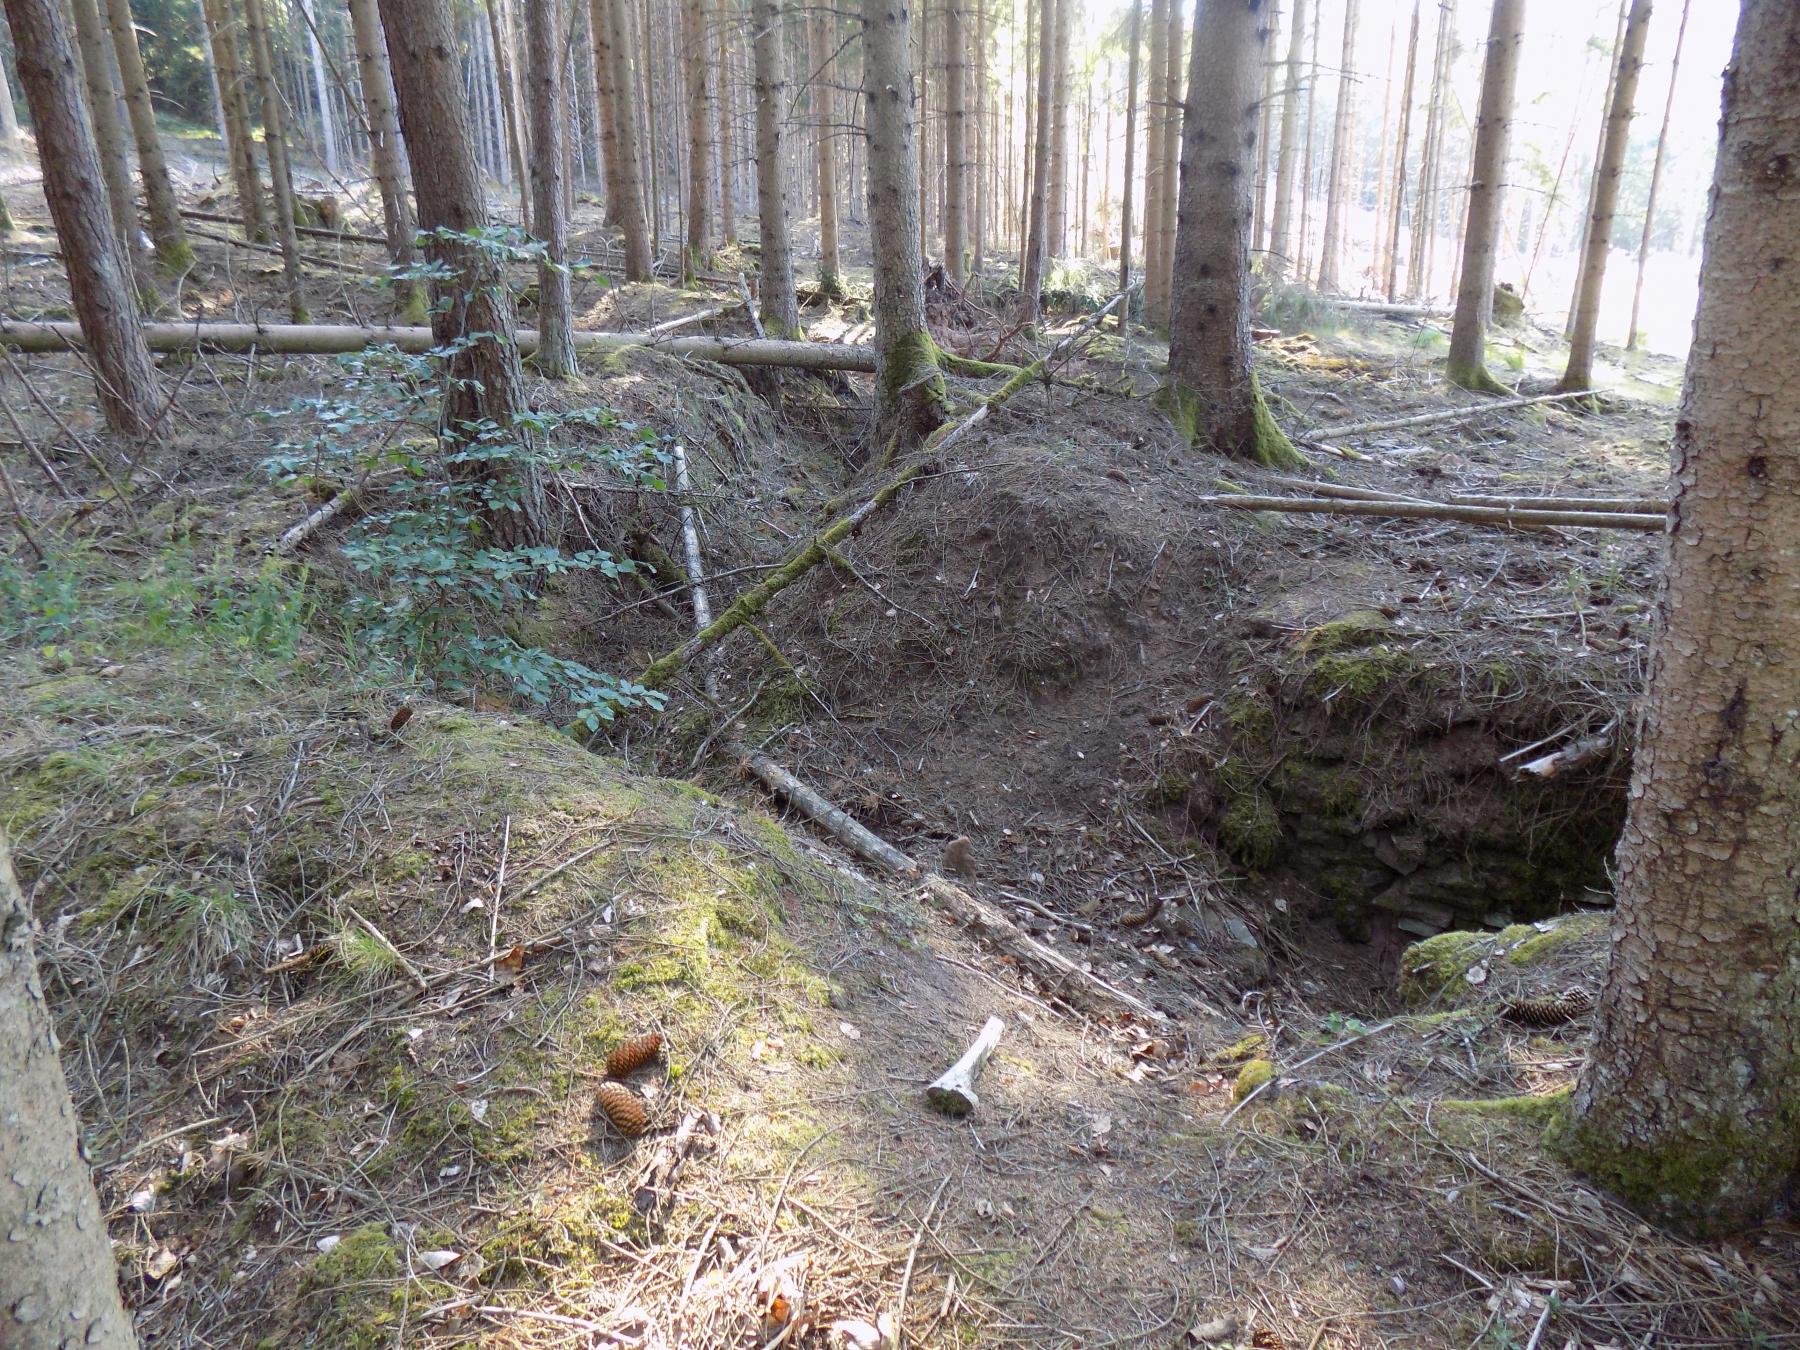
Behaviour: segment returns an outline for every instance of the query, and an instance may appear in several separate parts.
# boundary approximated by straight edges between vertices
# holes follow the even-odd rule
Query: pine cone
[[[620,1134],[628,1138],[635,1138],[643,1133],[648,1123],[648,1114],[642,1101],[625,1085],[614,1082],[601,1083],[596,1094],[596,1105],[608,1118]]]
[[[661,1051],[662,1037],[657,1033],[649,1033],[627,1039],[608,1053],[605,1063],[605,1070],[609,1077],[622,1078],[653,1061]]]
[[[1514,1000],[1503,1005],[1501,1011],[1503,1016],[1510,1020],[1534,1027],[1546,1028],[1566,1023],[1591,1010],[1595,1004],[1594,996],[1585,988],[1574,988],[1557,997]]]

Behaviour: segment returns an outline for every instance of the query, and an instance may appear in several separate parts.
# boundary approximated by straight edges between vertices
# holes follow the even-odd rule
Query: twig
[[[918,1251],[932,1216],[944,1191],[949,1183],[951,1176],[947,1173],[941,1180],[928,1205],[913,1239],[908,1253],[897,1299],[894,1321],[899,1342],[904,1345],[904,1318],[907,1299]]]
[[[1321,428],[1296,438],[1310,444],[1326,439],[1334,439],[1428,424],[1450,422],[1479,416],[1487,413],[1510,410],[1535,405],[1594,397],[1596,390],[1582,390],[1537,396],[1485,401],[1480,403],[1400,418]]]
[[[487,949],[487,970],[490,983],[496,978],[494,971],[497,948],[497,927],[503,897],[510,842],[510,813],[504,818],[502,847],[497,872],[491,909]]]
[[[1320,1059],[1389,1029],[1395,1024],[1393,1020],[1388,1020],[1319,1050],[1272,1076],[1254,1089],[1232,1108],[1221,1121],[1222,1125],[1228,1123],[1263,1092],[1284,1078]]]
[[[1514,510],[1423,501],[1381,500],[1343,500],[1328,498],[1297,498],[1226,495],[1199,498],[1200,504],[1241,510],[1355,515],[1459,521],[1510,526],[1550,526],[1589,527],[1660,532],[1667,528],[1667,516],[1603,511]]]

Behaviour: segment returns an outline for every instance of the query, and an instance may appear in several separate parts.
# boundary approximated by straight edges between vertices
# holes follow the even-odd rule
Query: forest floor
[[[1024,392],[765,616],[766,645],[733,639],[721,695],[750,741],[921,859],[968,836],[981,897],[1157,1014],[1097,1016],[816,839],[708,752],[715,717],[682,681],[661,719],[624,718],[595,755],[492,690],[450,701],[357,644],[342,616],[356,579],[325,532],[297,565],[270,560],[268,544],[316,503],[259,468],[294,425],[265,415],[339,383],[325,358],[169,358],[170,440],[131,461],[100,432],[75,358],[5,357],[0,382],[15,438],[0,450],[46,563],[0,576],[0,813],[46,936],[40,953],[131,1302],[146,1344],[822,1346],[890,1318],[913,1345],[1377,1347],[1702,1346],[1800,1344],[1800,1233],[1787,1223],[1712,1245],[1657,1234],[1561,1168],[1544,1138],[1576,1073],[1604,951],[1606,863],[1623,800],[1632,699],[1642,683],[1657,546],[1654,535],[1222,510],[1221,493],[1293,494],[1272,475],[1183,449],[1147,402],[1164,350],[1110,333],[1091,339],[1053,382]],[[1296,292],[1269,296],[1258,366],[1283,426],[1316,440],[1311,477],[1394,492],[1654,496],[1662,490],[1679,366],[1612,363],[1595,407],[1550,404],[1353,437],[1332,428],[1478,402],[1442,386],[1443,325],[1357,316]],[[718,606],[876,482],[862,381],[787,377],[771,402],[732,371],[639,350],[530,391],[539,407],[603,407],[689,446]],[[630,675],[688,632],[687,587],[664,575],[655,594],[589,578],[559,586],[521,626],[558,653]],[[201,239],[181,312],[218,318],[278,315],[276,260]],[[40,197],[13,180],[4,312],[21,318],[66,308]],[[671,494],[600,487],[579,497],[586,529],[638,557],[680,553]],[[716,305],[731,294],[582,281],[581,326],[627,328]],[[967,1120],[933,1115],[920,1094],[992,1014],[1007,1024]],[[366,250],[318,240],[318,317],[380,317]],[[651,1123],[628,1138],[595,1105],[610,1051],[654,1030],[663,1054],[630,1077]],[[1555,338],[1529,327],[1495,339],[1495,363],[1530,390],[1560,374]],[[1008,325],[941,294],[932,303],[940,343],[985,358]],[[1508,766],[1589,739],[1602,753],[1549,780]],[[866,310],[809,306],[814,336],[866,337]],[[807,1311],[784,1337],[777,1302]],[[988,387],[952,380],[965,409]]]

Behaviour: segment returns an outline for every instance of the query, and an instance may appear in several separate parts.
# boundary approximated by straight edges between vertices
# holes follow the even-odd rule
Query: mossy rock
[[[1280,816],[1268,794],[1259,788],[1250,788],[1234,793],[1219,823],[1219,841],[1231,857],[1249,868],[1260,870],[1270,865],[1279,853],[1283,838]]]
[[[1251,1094],[1270,1082],[1278,1075],[1278,1069],[1275,1063],[1267,1058],[1257,1057],[1246,1061],[1239,1070],[1233,1084],[1232,1097],[1234,1104],[1243,1102]]]
[[[1306,693],[1315,698],[1333,700],[1348,698],[1354,701],[1366,701],[1394,685],[1404,682],[1419,672],[1419,663],[1409,649],[1387,643],[1341,648],[1325,652],[1309,663],[1304,686]]]
[[[1357,611],[1307,630],[1293,644],[1295,651],[1316,656],[1366,647],[1382,641],[1393,633],[1393,625],[1377,611]]]
[[[1604,913],[1582,913],[1534,924],[1515,924],[1494,934],[1453,929],[1408,947],[1401,957],[1400,990],[1402,1000],[1410,1007],[1474,1002],[1520,991],[1537,968],[1560,956],[1597,965],[1610,916]],[[1479,970],[1481,978],[1470,979]]]

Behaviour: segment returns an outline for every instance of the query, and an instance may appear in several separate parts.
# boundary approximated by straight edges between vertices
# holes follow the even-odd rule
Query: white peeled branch
[[[999,1017],[990,1016],[986,1021],[979,1036],[959,1060],[925,1089],[926,1101],[936,1109],[952,1116],[968,1115],[979,1103],[973,1084],[1004,1033],[1004,1023]]]

